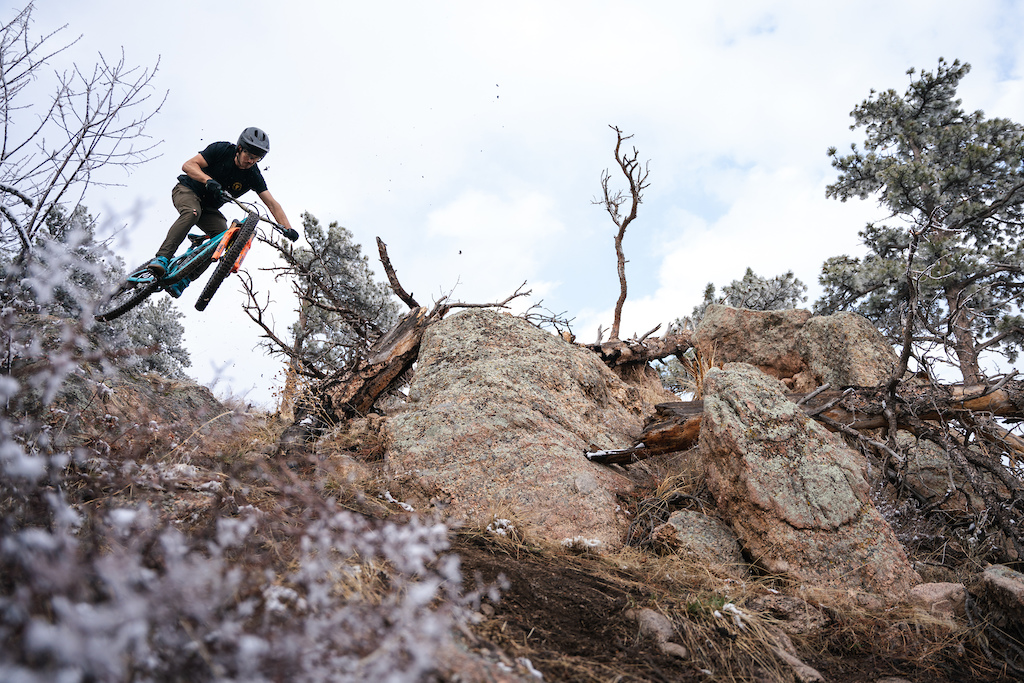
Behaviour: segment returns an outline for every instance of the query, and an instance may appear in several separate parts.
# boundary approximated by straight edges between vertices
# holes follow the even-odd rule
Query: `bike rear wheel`
[[[156,277],[149,271],[145,265],[130,273],[128,277],[111,296],[98,306],[94,317],[97,321],[105,322],[115,319],[138,305],[158,289]]]
[[[195,305],[196,310],[203,311],[207,306],[221,284],[231,272],[236,261],[257,227],[258,217],[250,212],[241,222],[238,230],[231,244],[220,258],[216,267],[199,297]]]

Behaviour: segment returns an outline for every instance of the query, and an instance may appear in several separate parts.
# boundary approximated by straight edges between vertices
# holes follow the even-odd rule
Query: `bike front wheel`
[[[255,231],[258,223],[258,217],[251,213],[239,224],[239,229],[230,245],[220,258],[214,271],[194,306],[198,311],[204,311],[215,293],[224,280],[232,271],[237,260]]]
[[[120,316],[138,305],[158,289],[157,281],[154,275],[144,266],[133,271],[114,293],[98,306],[94,317],[97,321],[107,322]]]

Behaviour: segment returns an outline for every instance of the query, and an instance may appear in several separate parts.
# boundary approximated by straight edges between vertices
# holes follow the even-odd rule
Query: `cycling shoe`
[[[153,259],[147,266],[148,270],[153,273],[155,277],[162,278],[166,273],[169,266],[169,261],[166,257],[158,256]]]

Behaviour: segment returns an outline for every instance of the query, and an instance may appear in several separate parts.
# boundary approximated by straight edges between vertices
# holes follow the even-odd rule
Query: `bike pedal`
[[[176,299],[180,297],[185,289],[191,282],[189,278],[183,278],[183,279],[174,284],[167,287],[166,290],[171,297]]]

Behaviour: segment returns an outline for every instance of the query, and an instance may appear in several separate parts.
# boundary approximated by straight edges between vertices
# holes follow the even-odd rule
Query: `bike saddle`
[[[187,234],[187,236],[190,241],[192,246],[194,246],[206,240],[208,238],[204,235]]]

